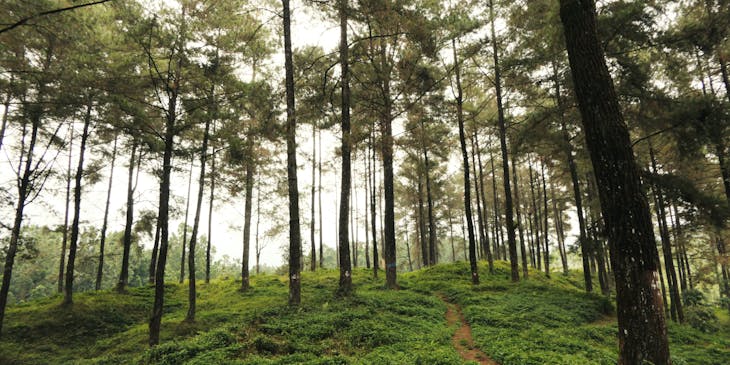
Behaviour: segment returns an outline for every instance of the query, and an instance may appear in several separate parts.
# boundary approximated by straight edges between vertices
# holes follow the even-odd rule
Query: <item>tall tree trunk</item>
[[[493,238],[493,251],[495,256],[500,260],[500,235],[501,227],[499,213],[499,199],[497,191],[496,171],[494,164],[494,157],[492,152],[490,149],[490,160],[492,183],[492,192],[494,207],[492,238]]]
[[[428,221],[428,230],[429,234],[428,239],[428,247],[429,265],[434,265],[438,262],[437,255],[436,228],[435,222],[432,192],[430,174],[430,162],[427,148],[424,143],[423,148],[423,152],[425,172],[425,178]],[[421,129],[424,134],[425,132],[424,123],[421,119]]]
[[[410,240],[409,235],[408,229],[408,225],[406,222],[405,231],[405,236],[406,250],[409,268],[409,271],[413,272],[413,267],[411,257],[410,247],[409,240]]]
[[[481,240],[483,253],[486,255],[488,262],[489,272],[494,273],[494,264],[493,266],[494,256],[490,244],[488,233],[489,232],[487,203],[484,190],[484,183],[483,168],[481,158],[481,151],[478,139],[478,135],[475,131],[472,142],[472,157],[476,154],[477,159],[476,162],[472,159],[475,181],[475,189],[477,197],[477,203]],[[478,173],[477,175],[476,168],[478,165]],[[481,208],[479,203],[481,200]]]
[[[553,210],[554,214],[556,234],[558,242],[558,247],[562,265],[563,269],[563,274],[568,275],[568,270],[567,255],[564,244],[564,232],[562,224],[562,211],[558,208],[557,198],[553,181],[551,180],[550,186],[550,190],[551,196],[553,203]]]
[[[161,224],[159,214],[159,208],[158,210],[158,215],[156,220],[156,224],[155,233],[153,241],[153,246],[151,254],[151,258],[148,273],[148,284],[154,284],[155,282],[156,273],[157,265],[157,261],[161,236]]]
[[[247,149],[249,157],[246,162],[245,169],[245,190],[243,240],[242,268],[241,275],[242,282],[241,287],[241,291],[246,291],[250,288],[249,271],[250,234],[251,228],[252,206],[252,197],[256,164],[253,157],[254,137],[250,130],[247,139]],[[256,249],[256,273],[259,274],[259,258],[260,252],[258,244],[258,234],[260,199],[260,191],[257,195],[257,206]]]
[[[367,146],[365,156],[366,161],[363,162],[366,169],[364,189],[365,187],[365,215],[364,213],[365,221],[365,249],[364,253],[366,265],[367,270],[371,268],[370,261],[369,247],[370,235],[370,230],[368,208],[369,203],[370,183],[370,177],[371,173],[370,168],[370,148]]]
[[[187,243],[188,223],[190,200],[191,189],[193,172],[193,168],[195,157],[192,153],[191,158],[188,179],[186,202],[186,208],[185,210],[184,221],[182,243],[179,283],[183,283],[185,274],[186,252]]]
[[[457,56],[456,39],[452,39],[452,43],[457,92],[456,100],[457,108],[457,116],[459,132],[459,136],[462,156],[464,179],[464,207],[467,223],[467,228],[469,244],[469,258],[472,284],[476,285],[479,284],[479,277],[476,258],[476,253],[473,221],[472,218],[470,189],[471,191],[469,172],[469,162],[464,128],[463,105],[463,98],[460,74],[460,64]]]
[[[524,230],[521,219],[520,204],[520,196],[519,189],[518,176],[516,166],[516,153],[512,153],[512,170],[514,185],[515,211],[517,219],[517,224],[519,235],[521,252],[522,268],[523,278],[526,279],[528,278],[528,268],[526,246],[525,248]]]
[[[474,191],[475,197],[474,202],[477,208],[477,227],[479,234],[475,236],[477,249],[477,259],[491,256],[486,253],[485,243],[488,239],[488,235],[486,232],[485,224],[487,221],[486,213],[483,212],[482,207],[482,199],[480,199],[480,187],[484,181],[477,176],[476,149],[474,139],[475,134],[470,134],[469,138],[471,146],[471,172],[474,177]]]
[[[149,345],[154,346],[158,344],[164,303],[164,288],[165,272],[169,239],[169,206],[171,175],[174,146],[174,139],[176,132],[177,109],[182,62],[179,49],[178,52],[177,66],[174,72],[173,84],[168,86],[168,104],[166,110],[163,158],[163,166],[160,185],[160,193],[158,219],[160,234],[159,250],[157,258],[153,262],[156,266],[154,271],[155,295],[152,312],[149,324]]]
[[[451,247],[452,255],[452,262],[455,263],[456,261],[456,254],[454,241],[453,228],[452,213],[449,205],[446,206],[446,207],[449,231],[449,239]]]
[[[208,148],[211,122],[211,118],[206,118],[202,144],[200,151],[200,164],[201,164],[198,182],[198,188],[194,218],[189,245],[188,264],[188,309],[185,320],[187,322],[194,322],[196,309],[196,274],[195,253],[200,225],[201,212],[202,208],[202,202],[204,194],[205,177],[206,171],[205,171],[208,155]],[[211,186],[211,196],[213,195]]]
[[[208,284],[210,281],[211,264],[212,232],[213,214],[215,198],[216,174],[216,169],[215,148],[212,146],[211,160],[210,183],[211,184],[208,217],[208,233],[206,249],[205,283]]]
[[[544,235],[545,251],[544,255],[545,263],[545,272],[547,277],[550,278],[550,262],[549,239],[549,230],[548,219],[549,215],[548,202],[548,196],[546,186],[545,166],[544,163],[543,158],[540,159],[543,192],[544,230]]]
[[[670,293],[672,319],[682,323],[684,322],[684,314],[679,289],[677,277],[673,261],[672,249],[670,239],[667,220],[666,217],[665,202],[660,188],[655,185],[654,189],[656,200],[656,208],[660,231],[660,235],[662,246]],[[657,167],[656,156],[649,140],[649,149],[653,173],[657,174]]]
[[[58,276],[57,287],[57,292],[62,294],[64,286],[64,277],[66,252],[68,241],[68,227],[70,208],[70,202],[71,184],[72,176],[71,172],[72,166],[73,138],[74,134],[73,122],[69,125],[70,133],[67,168],[66,175],[66,184],[65,207],[63,233],[62,242],[62,246]]]
[[[350,112],[349,63],[347,33],[347,26],[349,7],[348,0],[339,0],[340,33],[339,56],[342,77],[341,86],[341,109],[342,117],[341,121],[342,135],[341,155],[342,160],[341,183],[339,215],[339,229],[338,246],[339,268],[340,273],[339,277],[338,294],[348,296],[353,292],[352,283],[350,253],[348,237],[349,233],[348,218],[349,196],[351,185],[351,149]]]
[[[574,159],[572,145],[570,141],[570,137],[564,120],[561,120],[561,129],[565,146],[571,178],[575,203],[579,226],[579,241],[581,252],[583,267],[585,287],[587,292],[593,292],[592,279],[590,273],[590,260],[592,248],[591,243],[586,234],[586,225],[583,210],[582,194],[580,188],[580,184],[578,176],[577,166]]]
[[[260,204],[261,200],[260,189],[260,182],[258,182],[257,185],[257,194],[256,223],[255,242],[256,270],[256,274],[260,274],[260,255],[262,251],[262,247],[260,245],[259,239],[260,217]],[[260,181],[260,178],[258,180]]]
[[[420,173],[418,177],[417,190],[418,197],[417,202],[418,207],[417,212],[417,218],[419,243],[419,247],[421,254],[422,258],[421,267],[425,267],[429,266],[429,249],[426,234],[427,233],[426,229],[424,209],[423,198],[423,179]]]
[[[534,242],[535,246],[533,250],[534,255],[538,270],[542,270],[541,259],[541,248],[540,233],[541,229],[540,220],[540,210],[537,204],[537,200],[539,197],[539,188],[538,191],[538,196],[535,195],[535,184],[534,180],[537,179],[537,173],[533,178],[533,172],[531,159],[528,158],[528,165],[530,181],[531,195],[532,199],[533,211],[535,221],[534,232]]]
[[[312,122],[312,171],[311,175],[312,179],[311,190],[311,209],[310,232],[310,239],[311,243],[310,254],[310,270],[315,272],[317,265],[317,253],[315,241],[315,226],[316,222],[315,215],[315,204],[316,186],[315,182],[316,176],[316,133],[317,129],[316,122]]]
[[[126,208],[126,213],[125,228],[122,242],[123,250],[121,271],[115,290],[120,293],[125,291],[128,283],[128,278],[129,258],[132,239],[132,234],[134,211],[134,188],[133,181],[135,165],[135,154],[137,150],[137,142],[133,137],[132,141],[128,171],[127,197]],[[157,238],[157,230],[156,228],[155,241]]]
[[[10,285],[15,257],[18,249],[18,243],[20,238],[24,209],[26,205],[27,199],[32,192],[33,155],[41,122],[40,117],[40,112],[36,112],[32,122],[31,135],[28,147],[22,174],[19,174],[19,180],[17,184],[18,190],[18,199],[15,211],[15,216],[10,238],[5,256],[5,263],[3,268],[2,287],[0,287],[0,333],[1,333]],[[19,171],[23,161],[23,149],[21,149],[21,163],[18,168]]]
[[[373,254],[373,276],[377,279],[379,270],[380,258],[378,254],[377,235],[377,228],[376,224],[377,220],[376,207],[376,170],[376,153],[374,143],[375,126],[373,122],[370,138],[370,146],[372,154],[371,185],[370,203],[371,223]]]
[[[84,169],[84,161],[86,146],[89,134],[89,130],[91,123],[91,115],[93,107],[92,98],[89,94],[86,109],[83,130],[80,143],[78,163],[75,177],[74,198],[74,216],[72,221],[69,251],[65,279],[64,296],[63,305],[69,305],[73,303],[73,288],[75,263],[76,253],[78,245],[79,234],[81,197],[82,191],[81,185]]]
[[[111,196],[115,163],[116,159],[117,145],[118,136],[115,136],[112,153],[110,173],[108,183],[107,195],[106,200],[102,226],[100,234],[100,249],[96,280],[95,286],[95,290],[100,290],[103,276],[104,258],[106,238],[106,234],[108,222],[108,216]]]
[[[287,144],[287,165],[289,209],[289,305],[298,306],[301,300],[301,279],[300,275],[301,261],[301,238],[299,212],[299,196],[297,178],[296,145],[296,129],[294,75],[292,55],[289,0],[282,0],[283,8],[284,38],[286,85],[287,122],[286,126]]]
[[[594,169],[611,251],[612,267],[616,279],[619,340],[619,365],[648,362],[656,364],[671,364],[665,319],[663,313],[664,304],[657,290],[657,252],[648,204],[641,187],[638,167],[635,161],[627,127],[623,119],[611,77],[607,68],[596,28],[595,1],[561,0],[560,16],[563,24],[576,95],[583,122],[586,139]]]
[[[383,99],[384,105],[382,119],[382,150],[384,177],[383,181],[384,189],[384,240],[386,272],[386,287],[390,289],[398,289],[396,278],[397,274],[396,253],[395,224],[394,199],[393,149],[394,141],[392,130],[392,104],[390,86],[390,71],[387,70],[382,80],[383,85]],[[386,66],[386,49],[384,43],[381,47],[381,65]]]
[[[510,174],[506,134],[506,124],[502,99],[502,90],[498,48],[494,22],[494,5],[492,0],[490,0],[490,13],[491,23],[492,45],[494,65],[494,77],[497,101],[499,132],[502,159],[505,206],[505,214],[510,263],[511,269],[511,278],[513,282],[519,281],[519,264],[518,260],[515,230],[513,218],[513,206],[510,179]]]
[[[672,206],[674,213],[675,225],[675,229],[678,243],[680,248],[679,252],[680,256],[680,265],[684,266],[685,277],[688,283],[688,287],[693,290],[694,288],[691,271],[686,247],[683,237],[682,230],[680,219],[676,201]]]
[[[588,203],[586,206],[586,214],[590,219],[589,230],[587,231],[591,249],[590,260],[596,263],[600,289],[603,295],[608,296],[610,293],[609,280],[606,268],[606,261],[602,241],[599,236],[600,229],[600,219],[599,212],[592,208],[590,203],[593,199],[594,195],[593,180],[588,173],[586,177],[587,183],[586,195]]]
[[[318,131],[319,140],[318,141],[319,154],[318,167],[319,174],[318,175],[318,205],[319,221],[318,219],[319,227],[319,267],[324,268],[323,236],[322,201],[322,158],[321,127]]]

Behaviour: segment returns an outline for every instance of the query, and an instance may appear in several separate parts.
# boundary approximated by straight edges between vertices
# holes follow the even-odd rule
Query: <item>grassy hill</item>
[[[355,270],[356,295],[349,299],[334,299],[338,273],[332,269],[303,275],[302,307],[292,309],[286,306],[287,286],[286,277],[263,275],[253,277],[251,292],[238,292],[239,281],[223,279],[199,286],[198,316],[195,324],[182,322],[186,311],[186,285],[169,284],[166,290],[166,313],[163,320],[162,344],[151,350],[147,345],[147,322],[153,297],[152,287],[133,289],[126,295],[105,291],[79,294],[72,308],[60,307],[60,298],[49,298],[9,308],[4,332],[0,342],[0,364],[379,364],[465,364],[451,341],[457,326],[446,322],[447,305],[458,306],[471,327],[475,346],[501,364],[615,364],[617,354],[616,321],[612,303],[601,296],[585,294],[580,287],[580,277],[555,274],[551,280],[534,271],[527,282],[510,283],[507,263],[498,263],[492,276],[481,266],[482,284],[475,287],[468,282],[469,272],[467,263],[442,265],[399,276],[401,291],[384,291],[382,280],[372,280],[370,270]],[[711,335],[686,325],[670,325],[671,349],[675,364],[730,364],[730,319],[724,315],[715,326],[720,329]]]

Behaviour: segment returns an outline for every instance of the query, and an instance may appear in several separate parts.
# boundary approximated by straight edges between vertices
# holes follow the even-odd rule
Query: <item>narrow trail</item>
[[[470,325],[466,321],[460,308],[457,304],[447,301],[443,295],[438,296],[447,306],[447,310],[445,315],[447,322],[450,327],[455,325],[459,326],[452,337],[452,344],[462,358],[467,361],[473,361],[483,365],[498,365],[500,364],[490,358],[483,352],[474,346]]]

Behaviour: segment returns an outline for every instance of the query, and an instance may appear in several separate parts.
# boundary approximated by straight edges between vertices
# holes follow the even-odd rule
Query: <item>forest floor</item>
[[[444,299],[442,295],[439,295],[448,307],[445,315],[448,326],[458,326],[452,338],[452,342],[454,347],[462,358],[467,361],[472,361],[482,365],[500,365],[490,358],[480,350],[474,346],[472,335],[471,327],[464,317],[461,308],[456,304],[450,303]]]
[[[199,285],[196,322],[185,323],[187,284],[167,284],[160,346],[147,347],[147,327],[154,291],[152,287],[132,288],[126,295],[108,291],[78,293],[72,307],[62,307],[59,296],[8,307],[4,331],[0,340],[0,364],[322,364],[413,364],[436,365],[479,364],[615,364],[617,355],[617,328],[613,301],[596,294],[587,294],[581,289],[582,275],[576,272],[566,276],[555,273],[550,280],[537,271],[531,271],[529,280],[511,283],[507,263],[498,261],[492,274],[480,263],[481,285],[470,285],[468,264],[462,263],[440,265],[397,276],[401,291],[384,290],[383,276],[373,280],[371,270],[354,269],[355,296],[345,299],[334,298],[339,275],[335,269],[303,273],[302,305],[297,308],[287,307],[287,277],[260,275],[252,277],[252,289],[246,292],[239,291],[240,281],[226,278]],[[669,323],[670,346],[674,365],[694,364],[730,365],[730,317],[719,312],[719,319],[710,321],[707,327]],[[696,317],[688,309],[688,317]]]

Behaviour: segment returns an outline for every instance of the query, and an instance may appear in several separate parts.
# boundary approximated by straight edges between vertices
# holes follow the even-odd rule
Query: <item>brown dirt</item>
[[[450,303],[443,297],[439,297],[447,304],[447,311],[445,315],[447,322],[449,326],[458,326],[452,338],[452,343],[454,347],[463,359],[467,361],[473,361],[483,365],[498,365],[500,364],[490,358],[483,352],[474,346],[473,340],[471,332],[471,328],[465,319],[460,308],[457,304]]]

